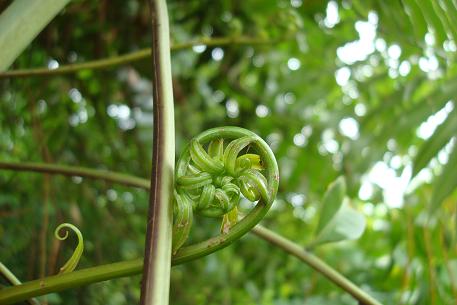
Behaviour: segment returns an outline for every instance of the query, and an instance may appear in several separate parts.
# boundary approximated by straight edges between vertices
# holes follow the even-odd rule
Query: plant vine
[[[0,291],[0,303],[9,304],[33,297],[106,280],[139,274],[143,267],[143,258],[120,262],[77,270],[70,273],[51,276],[38,280],[26,282],[14,287],[9,287]],[[379,305],[380,303],[319,258],[293,242],[257,224],[250,232],[299,259],[337,285],[349,293],[362,304]],[[78,167],[43,163],[29,163],[25,162],[19,163],[2,161],[0,165],[0,169],[20,171],[56,174],[67,176],[79,176],[92,179],[96,179],[138,188],[148,190],[150,186],[148,180],[141,178],[109,171]],[[173,255],[172,260],[172,266],[187,262],[200,256],[191,256],[189,250],[184,251],[184,247],[179,250],[181,256]]]

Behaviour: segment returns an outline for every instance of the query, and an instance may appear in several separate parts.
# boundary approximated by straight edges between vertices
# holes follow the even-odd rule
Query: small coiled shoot
[[[84,249],[84,245],[83,238],[82,234],[78,228],[72,224],[68,223],[62,223],[55,229],[54,234],[57,239],[62,241],[67,239],[69,235],[69,230],[73,231],[76,234],[78,241],[77,245],[71,256],[65,264],[59,269],[59,274],[63,274],[71,272],[76,268],[82,255]],[[64,235],[60,234],[64,231]]]

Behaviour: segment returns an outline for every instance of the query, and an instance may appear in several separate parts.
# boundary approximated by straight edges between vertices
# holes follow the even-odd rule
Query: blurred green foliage
[[[315,246],[313,252],[385,304],[454,304],[457,298],[456,193],[455,105],[456,87],[456,1],[282,1],[205,1],[169,1],[172,42],[181,43],[204,37],[247,37],[271,39],[271,44],[247,46],[196,47],[172,53],[177,149],[178,154],[190,138],[207,128],[228,125],[247,127],[267,140],[278,158],[282,179],[277,200],[262,224],[305,246],[313,243],[327,186],[339,176],[345,176],[349,206],[365,217],[366,228],[360,239]],[[112,170],[148,178],[150,173],[152,136],[151,61],[145,60],[115,68],[53,77],[12,78],[0,80],[0,161],[48,162]],[[0,258],[23,282],[57,272],[73,251],[70,240],[60,245],[51,234],[62,221],[77,225],[84,235],[85,250],[78,268],[141,257],[143,250],[148,195],[144,191],[92,180],[0,170]],[[357,304],[350,296],[296,259],[251,235],[206,258],[172,269],[171,304]],[[15,63],[13,69],[62,65],[122,54],[150,46],[149,14],[144,1],[74,1],[41,33]],[[122,304],[139,302],[140,276],[96,284],[47,296],[49,304]],[[196,219],[190,240],[200,240],[217,232],[220,224],[206,219]]]

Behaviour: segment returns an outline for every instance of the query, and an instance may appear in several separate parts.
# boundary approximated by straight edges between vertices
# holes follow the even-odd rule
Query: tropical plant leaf
[[[311,244],[311,246],[315,246],[321,244],[340,241],[358,239],[363,233],[365,229],[366,225],[365,219],[363,215],[354,209],[350,207],[348,203],[344,202],[340,208],[331,220],[320,232],[315,239]]]
[[[345,240],[350,239],[356,239],[360,237],[364,230],[365,226],[365,220],[362,214],[351,208],[345,200],[346,190],[346,185],[344,177],[340,176],[333,182],[329,186],[324,196],[319,222],[316,231],[316,237],[309,246],[312,247],[320,244]]]
[[[417,40],[423,40],[424,37],[427,32],[427,25],[423,15],[419,7],[415,2],[414,0],[404,0],[402,1],[406,9],[408,15],[413,26],[414,31]]]
[[[444,200],[454,191],[457,186],[457,145],[454,140],[453,149],[449,156],[448,163],[444,166],[443,171],[439,177],[435,181],[432,195],[431,200],[429,207],[432,214],[436,212]]]
[[[421,1],[415,0],[417,5],[419,6],[426,20],[428,25],[432,28],[435,36],[436,41],[436,45],[442,46],[447,37],[445,29],[432,3],[432,1]]]
[[[335,216],[342,205],[346,192],[346,185],[344,177],[340,176],[333,182],[329,186],[324,196],[322,207],[320,212],[320,216],[316,232],[318,236],[321,232]]]
[[[39,1],[15,0],[0,16],[0,44],[2,47],[2,52],[0,52],[0,71],[6,70],[20,54],[41,31],[65,6],[70,0],[49,0]]]
[[[442,2],[444,1],[431,1],[433,6],[434,10],[439,18],[444,28],[447,32],[449,36],[450,36],[455,40],[457,40],[457,29],[455,25],[455,23],[457,19],[452,19],[453,15],[455,15],[455,8],[451,8],[450,6],[446,7],[446,11],[440,4],[440,2],[444,3]]]
[[[457,109],[454,109],[449,115],[447,119],[440,125],[437,128],[431,137],[421,146],[417,155],[413,163],[413,170],[412,177],[416,176],[423,168],[427,166],[431,159],[437,155],[438,153],[451,138],[456,134],[457,128]]]

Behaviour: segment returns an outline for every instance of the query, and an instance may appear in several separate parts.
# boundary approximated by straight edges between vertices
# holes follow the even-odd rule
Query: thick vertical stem
[[[172,198],[173,176],[175,159],[174,128],[174,116],[172,86],[168,16],[165,0],[149,0],[151,14],[153,39],[152,44],[153,74],[154,122],[153,155],[151,184],[144,264],[140,305],[168,305],[171,261],[172,221]]]

